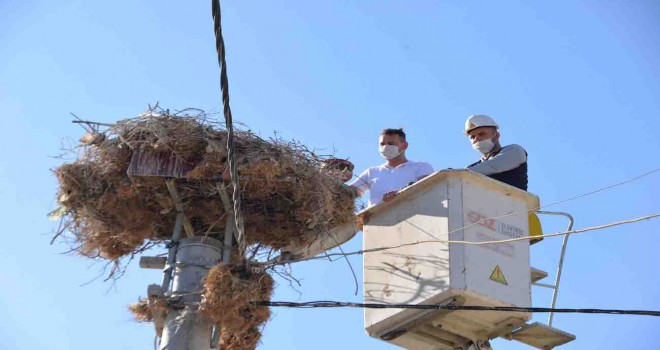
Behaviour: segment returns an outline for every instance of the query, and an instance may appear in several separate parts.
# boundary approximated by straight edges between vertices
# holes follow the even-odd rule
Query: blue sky
[[[411,1],[224,1],[223,16],[234,118],[266,137],[275,131],[319,149],[332,150],[356,163],[356,171],[382,162],[377,152],[377,132],[386,127],[404,127],[409,135],[411,159],[431,162],[436,169],[462,167],[478,159],[461,132],[464,119],[472,113],[488,113],[500,123],[503,143],[520,143],[529,153],[530,190],[549,203],[615,183],[659,167],[660,43],[657,39],[660,4],[656,0],[519,2]],[[135,265],[114,285],[93,279],[101,273],[101,266],[79,257],[63,255],[65,244],[48,245],[56,224],[45,217],[54,207],[56,181],[49,170],[61,163],[57,156],[65,138],[77,139],[84,130],[70,123],[70,111],[85,119],[109,122],[136,115],[155,102],[172,109],[193,107],[220,111],[219,81],[209,3],[162,1],[4,1],[0,2],[0,102],[4,134],[0,141],[0,182],[4,238],[0,248],[0,349],[143,349],[153,347],[152,325],[134,323],[125,306],[145,295],[147,285],[161,278],[156,270],[141,270]],[[644,309],[660,309],[660,290],[657,251],[660,229],[658,221],[649,221],[571,237],[558,307]],[[261,349],[395,349],[388,344],[368,338],[363,330],[361,309],[277,309],[266,328]],[[573,213],[578,228],[660,212],[660,172],[635,182],[550,208]],[[658,341],[652,336],[660,325],[659,318],[626,316],[558,315],[554,325],[579,337],[563,349],[655,348]],[[296,264],[292,270],[304,283],[297,293],[281,280],[273,299],[359,301],[348,265],[340,260],[332,263],[321,261]],[[560,239],[549,239],[532,248],[532,265],[552,272],[558,258]],[[550,293],[534,288],[534,306],[549,306]],[[561,219],[544,220],[547,232],[564,229]],[[497,340],[495,349],[526,349],[523,345]],[[359,234],[344,250],[359,250],[362,241]],[[353,256],[350,263],[360,272],[361,259]]]

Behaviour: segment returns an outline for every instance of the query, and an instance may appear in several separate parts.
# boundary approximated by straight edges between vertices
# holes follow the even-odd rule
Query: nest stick
[[[187,237],[193,237],[195,232],[193,227],[188,218],[185,216],[184,209],[180,196],[177,190],[173,179],[167,179],[166,184],[171,197],[174,203],[176,210],[183,215],[183,227]]]
[[[81,120],[75,120],[71,123],[82,124],[95,125],[111,127],[115,126],[115,124],[104,123],[91,121]]]

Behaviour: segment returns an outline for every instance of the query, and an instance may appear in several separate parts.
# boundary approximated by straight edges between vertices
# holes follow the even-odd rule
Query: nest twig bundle
[[[261,335],[260,329],[270,317],[270,308],[251,305],[251,301],[259,301],[270,300],[273,289],[273,278],[266,273],[252,272],[244,266],[232,269],[228,265],[220,264],[211,269],[205,280],[203,299],[201,306],[201,311],[221,328],[221,349],[255,349]]]
[[[153,314],[151,308],[150,308],[147,300],[139,300],[138,302],[128,305],[128,309],[133,315],[135,321],[142,322],[153,322]]]
[[[59,182],[58,200],[65,210],[63,219],[77,244],[76,250],[86,256],[116,260],[139,251],[144,244],[158,242],[170,238],[178,210],[164,181],[174,181],[180,195],[183,209],[194,235],[223,235],[227,213],[221,199],[221,190],[232,196],[226,149],[227,133],[201,111],[191,110],[171,114],[161,109],[152,109],[136,117],[117,122],[102,133],[90,133],[81,139],[82,152],[76,160],[54,170]],[[322,159],[299,143],[274,139],[266,140],[248,131],[240,131],[235,134],[236,151],[241,190],[246,243],[277,250],[311,232],[320,234],[332,227],[355,219],[353,194],[333,172],[324,169]]]

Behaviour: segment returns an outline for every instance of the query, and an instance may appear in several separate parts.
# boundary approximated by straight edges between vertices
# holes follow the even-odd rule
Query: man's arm
[[[470,170],[485,175],[489,175],[504,172],[515,168],[527,161],[527,156],[525,151],[520,145],[508,145],[501,150],[496,156],[468,168]]]
[[[368,169],[364,171],[353,181],[348,185],[354,188],[358,196],[362,195],[368,190],[370,186],[369,181],[369,169]]]

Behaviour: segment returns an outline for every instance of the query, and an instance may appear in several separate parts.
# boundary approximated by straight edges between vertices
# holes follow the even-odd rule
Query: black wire
[[[214,30],[216,41],[216,48],[219,64],[221,69],[220,76],[220,85],[222,94],[223,110],[228,136],[227,144],[228,152],[228,160],[233,188],[232,198],[234,209],[234,217],[236,228],[237,240],[240,254],[244,251],[245,245],[245,240],[243,236],[243,222],[241,214],[241,205],[240,188],[238,176],[237,166],[235,162],[235,147],[233,121],[232,115],[229,103],[229,92],[225,48],[222,32],[220,3],[219,0],[212,0],[212,14],[214,22]]]
[[[595,314],[616,314],[623,315],[660,316],[660,311],[646,310],[627,310],[605,309],[579,309],[557,308],[527,307],[488,306],[460,305],[436,305],[392,304],[361,303],[349,302],[325,301],[299,302],[262,301],[255,301],[252,305],[259,306],[278,307],[301,308],[338,308],[336,307],[352,308],[391,309],[389,308],[404,309],[414,309],[427,310],[431,309],[444,310],[496,311],[509,312],[552,313],[572,313]]]

